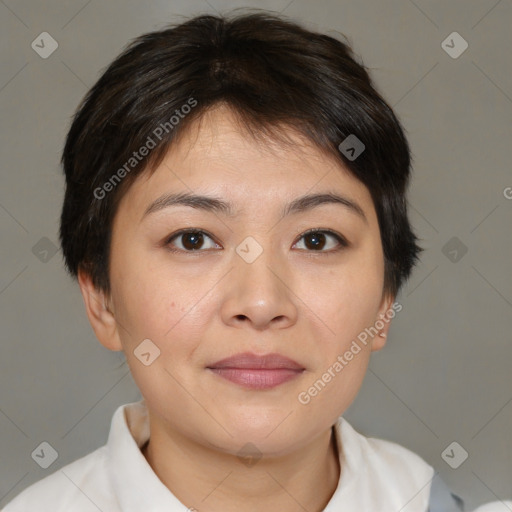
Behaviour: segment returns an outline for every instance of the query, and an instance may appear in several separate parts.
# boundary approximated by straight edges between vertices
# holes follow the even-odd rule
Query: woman
[[[371,353],[384,347],[391,320],[402,308],[395,298],[410,274],[421,250],[407,218],[406,191],[410,176],[410,149],[397,117],[376,90],[364,66],[355,59],[348,44],[267,13],[230,17],[199,16],[177,26],[138,37],[109,67],[83,100],[70,128],[62,158],[67,183],[59,233],[67,268],[78,280],[89,319],[99,341],[110,350],[123,351],[144,400],[118,407],[106,445],[27,488],[4,510],[89,510],[91,504],[103,511],[177,510],[220,511],[233,510],[298,511],[462,511],[462,501],[448,490],[429,464],[408,449],[387,441],[363,437],[342,417],[361,386]]]

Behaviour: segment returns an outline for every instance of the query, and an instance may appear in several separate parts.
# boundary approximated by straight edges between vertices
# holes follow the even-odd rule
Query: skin
[[[150,442],[142,452],[161,481],[187,506],[201,511],[322,511],[334,493],[341,470],[331,428],[352,402],[362,383],[371,352],[383,348],[386,339],[377,335],[305,406],[296,397],[319,379],[365,328],[372,326],[391,308],[394,298],[383,294],[384,262],[377,217],[369,190],[337,162],[287,127],[282,129],[297,146],[290,147],[269,139],[264,145],[244,133],[227,107],[219,107],[205,115],[176,142],[153,174],[138,176],[121,201],[113,223],[109,297],[94,288],[88,275],[80,271],[79,282],[88,316],[99,342],[112,351],[124,350],[132,375],[147,404],[150,421]],[[208,364],[240,352],[279,353],[298,362],[306,369],[296,378],[269,390],[250,390],[223,379],[206,368]],[[173,206],[142,217],[148,205],[165,193],[191,192],[215,196],[231,203],[236,213],[233,217],[184,206]],[[340,204],[326,204],[281,218],[282,207],[301,195],[324,192],[338,193],[360,204],[367,221]],[[344,247],[327,233],[319,250],[302,234],[310,228],[329,229],[345,237],[350,246]],[[191,240],[182,235],[165,245],[171,234],[186,227],[206,231],[200,250],[186,252]],[[149,339],[160,349],[160,356],[146,367],[133,353],[144,339]],[[234,250],[250,235],[264,250],[254,262],[248,263]],[[237,454],[248,441],[261,452],[261,459],[249,467],[241,462]],[[382,331],[387,335],[389,320]]]

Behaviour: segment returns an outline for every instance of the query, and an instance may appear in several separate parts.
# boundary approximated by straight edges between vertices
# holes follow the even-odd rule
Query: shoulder
[[[355,430],[344,418],[340,418],[340,429],[342,438],[345,442],[345,449],[349,451],[352,458],[372,471],[378,474],[387,475],[393,478],[404,478],[408,480],[414,480],[426,484],[434,475],[434,469],[422,458],[412,451],[392,441],[371,437],[367,437]]]
[[[387,494],[393,489],[392,493],[399,495],[404,502],[404,510],[422,510],[432,512],[456,512],[464,510],[462,500],[450,491],[431,465],[416,453],[394,442],[372,437],[366,437],[355,430],[347,421],[342,418],[339,425],[341,434],[347,445],[345,447],[351,460],[359,467],[364,466],[364,472],[373,489],[380,493]]]
[[[106,453],[109,448],[105,445],[79,459],[74,461],[26,488],[2,509],[2,512],[68,512],[72,510],[76,512],[88,512],[93,510],[97,512],[99,506],[102,510],[114,510],[110,508],[103,508],[111,505],[108,500],[111,495],[108,478]]]
[[[396,443],[374,438],[369,438],[368,441],[370,446],[376,451],[383,455],[386,461],[393,461],[393,469],[395,475],[399,472],[400,478],[404,478],[404,474],[413,468],[421,478],[416,480],[417,484],[424,483],[425,496],[428,496],[428,512],[459,512],[464,511],[464,502],[459,496],[450,491],[446,484],[434,469],[423,460],[420,456],[408,449]],[[423,480],[426,476],[429,480]]]
[[[451,492],[442,479],[437,474],[432,483],[430,495],[429,512],[460,512],[465,510],[463,500],[457,495]]]
[[[434,476],[434,469],[418,455],[406,448],[391,441],[364,436],[356,430],[341,416],[336,428],[341,445],[340,502],[349,503],[361,510],[400,510],[404,512],[424,512],[428,511],[431,481]]]

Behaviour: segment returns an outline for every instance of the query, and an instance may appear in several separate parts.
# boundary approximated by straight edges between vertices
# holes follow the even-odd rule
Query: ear
[[[374,336],[372,340],[371,351],[379,351],[385,346],[389,329],[391,324],[391,320],[395,315],[395,311],[392,307],[395,297],[391,296],[388,294],[384,294],[382,299],[377,318],[375,319],[376,327],[380,332]],[[390,309],[393,313],[393,315],[389,314]],[[383,325],[382,329],[380,329],[382,323]]]
[[[93,284],[89,274],[82,269],[78,271],[78,281],[85,305],[87,315],[96,336],[101,343],[103,345],[110,350],[115,351],[119,351],[123,350],[118,331],[117,323],[114,314],[110,309],[108,305],[108,299],[102,291],[96,289]]]

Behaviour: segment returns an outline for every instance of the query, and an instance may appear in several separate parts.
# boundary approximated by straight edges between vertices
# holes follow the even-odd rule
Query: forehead
[[[167,192],[181,192],[222,196],[237,207],[236,211],[241,214],[249,207],[259,208],[274,203],[282,204],[307,193],[336,191],[357,201],[365,211],[373,209],[371,197],[367,188],[341,162],[315,145],[290,127],[281,127],[278,138],[261,134],[256,138],[248,132],[229,108],[220,106],[206,113],[188,126],[186,131],[171,145],[167,154],[156,169],[141,174],[132,184],[121,201],[119,209],[125,208],[142,213],[157,196]]]

